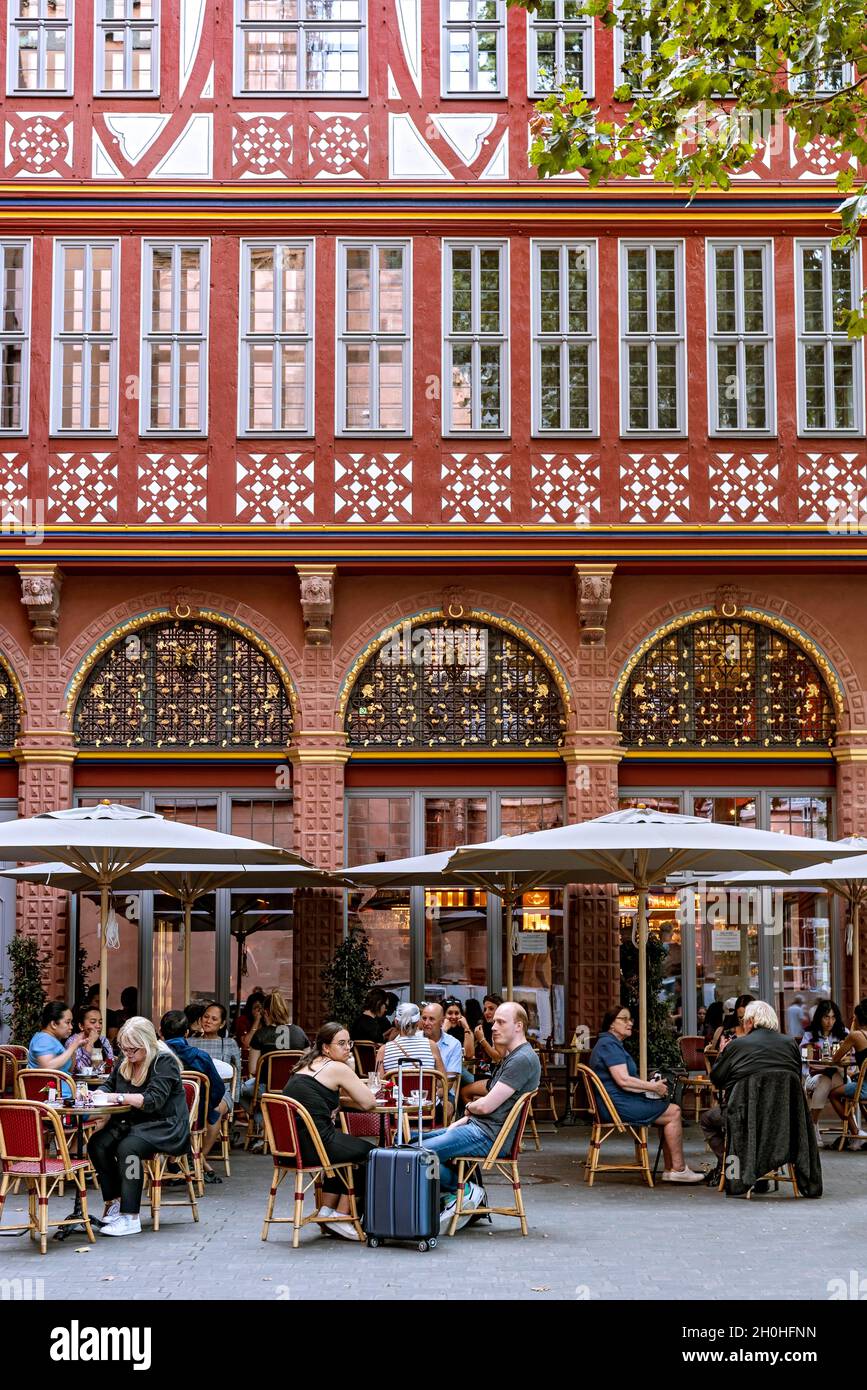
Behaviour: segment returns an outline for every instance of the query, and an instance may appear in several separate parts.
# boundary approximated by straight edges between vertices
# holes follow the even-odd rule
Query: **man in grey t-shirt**
[[[455,1156],[484,1156],[489,1153],[505,1120],[516,1100],[538,1088],[541,1072],[540,1062],[527,1039],[528,1018],[524,1009],[513,1001],[499,1004],[493,1019],[494,1045],[505,1052],[504,1060],[489,1079],[487,1094],[467,1103],[464,1117],[446,1128],[422,1137],[423,1148],[439,1155],[441,1190],[451,1198],[442,1216],[441,1229],[448,1223],[454,1210],[456,1175],[448,1160]],[[473,1208],[479,1205],[484,1195],[478,1184],[470,1184],[472,1191],[465,1194],[464,1208],[470,1220]]]

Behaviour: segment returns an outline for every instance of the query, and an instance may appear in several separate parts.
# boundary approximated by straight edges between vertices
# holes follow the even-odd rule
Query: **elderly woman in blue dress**
[[[624,1122],[635,1126],[659,1125],[662,1130],[664,1161],[663,1181],[687,1184],[703,1182],[705,1176],[688,1168],[684,1162],[682,1139],[682,1113],[679,1106],[667,1100],[667,1082],[640,1079],[636,1064],[624,1045],[633,1032],[633,1020],[629,1009],[625,1006],[608,1011],[603,1018],[598,1038],[590,1057],[589,1066],[600,1078]]]

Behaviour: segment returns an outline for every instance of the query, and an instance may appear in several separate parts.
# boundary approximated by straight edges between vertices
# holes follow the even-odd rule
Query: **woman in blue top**
[[[621,1007],[607,1012],[603,1018],[598,1039],[590,1057],[589,1065],[602,1081],[622,1120],[630,1125],[641,1126],[658,1124],[662,1127],[664,1162],[663,1181],[689,1184],[703,1181],[705,1175],[693,1171],[684,1164],[682,1140],[682,1114],[680,1106],[667,1102],[667,1082],[640,1079],[635,1061],[623,1045],[633,1032],[633,1021],[629,1008]],[[644,1092],[653,1092],[659,1099],[648,1097]],[[600,1111],[607,1112],[600,1101]]]
[[[71,1072],[73,1058],[77,1049],[84,1041],[84,1034],[71,1035],[73,1015],[69,1006],[64,1001],[46,1004],[43,1010],[41,1022],[41,1030],[34,1035],[29,1044],[27,1064],[29,1068],[41,1068]]]

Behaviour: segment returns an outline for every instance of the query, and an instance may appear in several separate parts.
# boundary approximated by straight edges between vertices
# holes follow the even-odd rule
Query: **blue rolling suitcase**
[[[398,1085],[397,1135],[401,1138],[391,1149],[379,1148],[372,1151],[367,1166],[364,1228],[369,1248],[376,1248],[390,1240],[416,1243],[420,1251],[436,1248],[439,1233],[440,1205],[439,1161],[436,1155],[403,1143],[403,1090],[399,1071]],[[420,1096],[423,1070],[422,1064],[409,1060],[399,1065],[418,1067]],[[422,1106],[419,1102],[419,1132],[422,1120]]]

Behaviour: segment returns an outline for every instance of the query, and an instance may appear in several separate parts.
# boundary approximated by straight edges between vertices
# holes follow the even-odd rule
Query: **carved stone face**
[[[317,576],[312,576],[302,580],[301,587],[301,603],[329,603],[331,599],[330,583],[327,579]]]

